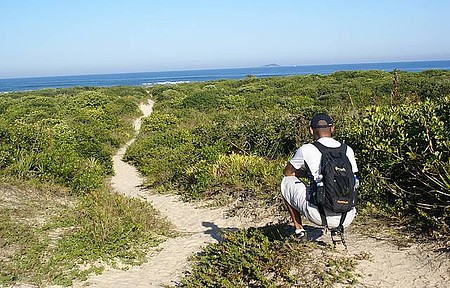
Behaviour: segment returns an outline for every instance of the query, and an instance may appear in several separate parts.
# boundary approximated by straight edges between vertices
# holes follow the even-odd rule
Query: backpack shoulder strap
[[[325,151],[326,152],[328,152],[330,150],[334,150],[338,149],[341,151],[346,152],[347,148],[347,146],[345,143],[341,143],[339,147],[328,147],[324,145],[318,141],[315,141],[310,144],[314,145],[323,155]]]
[[[341,146],[339,148],[341,152],[345,155],[346,155],[348,145],[347,147],[347,144],[343,143],[341,143]]]
[[[328,229],[328,225],[325,211],[323,205],[317,205],[318,209],[321,219],[322,225]],[[324,156],[323,155],[328,152],[328,147],[317,141],[315,141],[310,144],[314,145],[317,148],[322,155],[322,157],[321,161],[322,161]]]
[[[321,218],[322,224],[327,230],[328,228],[328,224],[326,215],[323,205],[318,205],[318,210]]]
[[[317,141],[315,141],[310,144],[314,145],[321,153],[322,154],[328,150],[328,147],[327,147],[321,143]]]
[[[338,147],[328,147],[324,145],[318,141],[315,141],[311,143],[313,145],[320,151],[322,155],[329,152],[339,152],[344,154],[342,155],[346,155],[347,149],[347,144],[343,143]]]

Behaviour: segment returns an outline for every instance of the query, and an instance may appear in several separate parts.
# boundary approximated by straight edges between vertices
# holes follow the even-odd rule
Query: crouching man
[[[301,214],[311,222],[317,225],[326,227],[330,229],[334,244],[336,244],[333,236],[341,235],[341,242],[345,245],[343,236],[344,228],[350,225],[356,215],[356,197],[358,181],[355,174],[358,170],[353,149],[331,137],[335,130],[332,119],[327,113],[318,113],[310,120],[310,132],[314,141],[303,145],[298,149],[293,157],[287,164],[284,170],[284,175],[281,185],[281,192],[295,228],[294,238],[299,241],[307,241],[307,234],[303,227]],[[299,177],[307,177],[310,182],[305,184]]]

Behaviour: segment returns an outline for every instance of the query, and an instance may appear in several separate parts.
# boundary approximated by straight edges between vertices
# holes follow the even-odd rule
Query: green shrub
[[[178,121],[176,116],[172,114],[165,114],[158,111],[154,111],[150,117],[145,117],[142,121],[139,137],[145,137],[148,133],[161,132],[165,132],[169,129],[174,129]]]
[[[191,94],[185,97],[182,102],[182,108],[194,108],[201,111],[217,108],[219,102],[219,106],[223,101],[224,96],[219,94],[215,92],[200,90],[202,91],[195,91]]]
[[[278,191],[278,181],[281,177],[284,161],[269,161],[261,157],[250,155],[231,154],[229,155],[220,155],[216,162],[212,166],[212,172],[213,178],[212,183],[208,189],[212,192],[226,191],[230,194],[239,194],[243,191],[247,199],[264,200],[268,202],[272,199],[274,192]]]
[[[175,189],[187,198],[209,197],[219,194],[240,198],[245,191],[252,195],[268,194],[273,200],[278,193],[279,176],[285,162],[301,144],[311,141],[308,122],[313,114],[320,111],[328,111],[333,117],[338,129],[335,136],[339,140],[344,140],[355,150],[362,177],[361,204],[377,207],[387,215],[414,218],[411,226],[424,224],[430,232],[439,235],[448,234],[448,140],[448,96],[450,92],[449,71],[427,71],[420,73],[396,71],[397,81],[393,83],[394,72],[374,71],[344,71],[325,76],[315,75],[263,78],[250,77],[242,80],[228,80],[167,86],[155,86],[149,90],[156,100],[155,117],[144,121],[142,129],[146,131],[131,148],[127,158],[138,166],[147,177],[149,185],[166,189]],[[251,170],[246,164],[248,159],[259,159]],[[226,171],[220,178],[214,172],[218,166]],[[264,176],[266,167],[273,173],[272,178]],[[391,93],[396,90],[396,99],[391,99]],[[266,188],[261,188],[256,183],[264,183]]]
[[[322,287],[331,287],[336,283],[351,284],[356,282],[356,276],[354,270],[356,263],[356,257],[331,256],[330,251],[325,248],[319,248],[314,245],[300,245],[278,237],[274,238],[271,234],[281,235],[272,229],[262,230],[252,229],[234,233],[230,232],[224,234],[224,242],[217,244],[212,244],[206,247],[203,253],[193,258],[194,264],[193,268],[181,281],[181,287]]]
[[[138,101],[143,97],[148,97],[147,93],[141,88],[87,88],[53,89],[16,93],[3,94],[0,100],[2,112],[0,123],[0,175],[11,176],[23,179],[36,179],[61,184],[71,188],[75,192],[80,193],[99,188],[107,176],[112,174],[112,153],[133,134],[133,130],[129,118],[138,115]]]
[[[79,164],[75,167],[75,171],[73,179],[70,183],[69,187],[74,191],[80,193],[86,191],[93,191],[102,187],[104,181],[104,177],[105,173],[103,168],[98,162],[96,158],[92,158],[82,160],[76,163]]]
[[[411,218],[416,218],[415,225],[427,230],[439,237],[448,235],[450,215],[448,205],[450,198],[449,185],[450,133],[448,129],[450,108],[450,97],[446,96],[435,100],[428,100],[391,107],[370,107],[359,126],[348,127],[346,132],[350,142],[355,144],[359,153],[360,165],[364,176],[363,181],[362,195],[363,201],[374,203],[387,210],[400,212],[402,217]]]
[[[127,267],[145,262],[145,256],[151,247],[155,247],[165,239],[173,235],[169,226],[148,203],[105,191],[100,190],[91,193],[85,194],[75,206],[67,207],[61,212],[60,204],[46,199],[47,194],[30,198],[29,191],[20,196],[15,195],[20,201],[21,209],[0,207],[0,244],[2,248],[2,254],[0,276],[0,285],[29,284],[42,286],[55,285],[72,286],[74,280],[86,280],[90,273],[99,273],[104,269],[106,264],[116,267]],[[46,221],[44,224],[35,222],[38,213],[39,222]],[[17,213],[27,213],[22,216],[18,217]],[[56,209],[56,214],[48,215],[48,211],[55,213]],[[52,200],[58,197],[53,196]]]

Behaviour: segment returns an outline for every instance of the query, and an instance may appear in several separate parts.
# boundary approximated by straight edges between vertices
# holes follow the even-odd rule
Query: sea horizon
[[[429,60],[425,61],[405,61],[332,64],[288,65],[269,64],[255,67],[229,68],[199,69],[171,70],[147,72],[128,72],[51,76],[43,76],[0,78],[0,92],[5,93],[9,92],[30,91],[51,88],[87,87],[91,86],[96,87],[129,86],[150,86],[160,84],[171,84],[193,82],[201,82],[228,79],[241,79],[249,76],[253,76],[261,78],[281,76],[287,76],[317,74],[327,75],[340,71],[360,71],[375,70],[392,71],[395,69],[408,72],[419,72],[432,69],[445,70],[450,70],[450,60]]]

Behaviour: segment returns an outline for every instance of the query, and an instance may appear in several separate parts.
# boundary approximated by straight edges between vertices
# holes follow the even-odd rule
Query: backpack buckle
[[[344,229],[342,225],[338,226],[338,227],[330,229],[331,233],[331,238],[335,249],[337,243],[342,243],[347,251],[347,246],[345,240]]]

